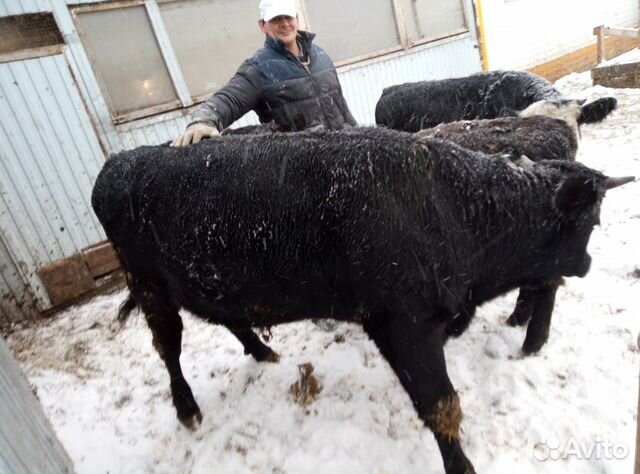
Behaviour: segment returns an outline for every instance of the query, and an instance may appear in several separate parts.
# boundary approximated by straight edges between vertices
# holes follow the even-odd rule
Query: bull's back
[[[449,141],[468,149],[488,154],[507,153],[517,156],[525,155],[534,162],[545,160],[574,160],[577,152],[577,138],[573,130],[565,121],[543,116],[533,116],[524,118],[516,117],[505,117],[493,119],[454,122],[442,124],[430,129],[426,129],[419,132],[420,137],[440,139]]]
[[[383,92],[377,104],[375,113],[376,123],[397,130],[416,132],[422,129],[434,127],[439,124],[463,120],[492,119],[523,109],[539,100],[560,98],[560,94],[555,87],[543,78],[524,71],[492,71],[458,78],[400,84],[386,88]]]
[[[378,192],[375,171],[386,181],[394,160],[408,159],[412,138],[375,129],[370,131],[312,135],[257,137],[231,137],[181,149],[165,147],[145,147],[111,157],[97,179],[92,200],[97,215],[129,271],[148,279],[160,279],[176,292],[182,305],[188,307],[192,301],[213,301],[232,295],[241,295],[245,300],[277,306],[275,298],[289,305],[296,301],[331,301],[338,304],[342,297],[334,291],[339,287],[351,292],[348,262],[343,246],[345,241],[356,241],[362,232],[350,222],[366,199]]]

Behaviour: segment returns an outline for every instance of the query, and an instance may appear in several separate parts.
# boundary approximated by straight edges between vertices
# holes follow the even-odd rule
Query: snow
[[[184,314],[182,368],[205,418],[195,433],[184,428],[175,418],[166,370],[152,346],[143,316],[134,314],[120,333],[112,333],[112,322],[126,292],[118,292],[72,308],[39,325],[14,332],[8,340],[80,474],[107,473],[370,473],[374,474],[443,472],[441,457],[432,435],[420,422],[409,399],[376,348],[357,325],[339,323],[325,325],[303,322],[273,328],[272,348],[282,356],[278,364],[258,363],[244,354],[241,345],[229,332]],[[589,248],[594,264],[585,279],[570,278],[558,293],[549,341],[538,355],[524,358],[520,352],[525,330],[503,324],[515,304],[515,292],[483,305],[464,336],[449,342],[445,349],[450,377],[459,394],[464,414],[461,445],[480,473],[616,473],[632,471],[635,441],[639,357],[636,339],[639,330],[640,248],[640,185],[636,182],[609,192],[602,206],[601,225],[594,231]],[[579,160],[612,176],[640,175],[640,89],[609,89],[591,85],[589,73],[569,75],[556,83],[568,96],[591,99],[611,95],[619,99],[619,109],[602,124],[583,127]],[[295,403],[289,388],[298,378],[298,365],[310,361],[323,390],[307,408]],[[637,49],[626,56],[640,59]]]

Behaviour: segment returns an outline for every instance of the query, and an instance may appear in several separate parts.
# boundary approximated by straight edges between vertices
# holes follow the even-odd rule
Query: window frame
[[[159,8],[158,4],[173,0],[126,0],[104,1],[94,3],[83,3],[68,5],[76,29],[80,34],[81,30],[76,20],[77,14],[107,10],[143,6],[152,29],[152,33],[162,57],[177,98],[169,102],[150,107],[143,108],[123,114],[116,114],[111,108],[111,104],[107,103],[112,122],[116,125],[121,125],[141,119],[148,118],[173,111],[182,112],[205,101],[213,92],[196,96],[191,95],[179,64]],[[393,47],[375,51],[335,62],[335,66],[339,68],[409,50],[422,45],[471,32],[465,0],[458,0],[461,5],[462,17],[465,27],[439,35],[412,40],[409,35],[405,13],[402,0],[390,0],[392,3],[393,19],[400,43]],[[309,18],[306,4],[307,0],[296,0],[299,14],[300,29],[313,30],[313,25]],[[83,43],[83,47],[98,83],[106,99],[108,95],[109,88],[101,76],[93,67],[91,53]]]
[[[188,93],[182,72],[178,64],[159,12],[156,0],[120,0],[110,2],[70,5],[69,8],[76,28],[82,41],[81,29],[76,20],[78,14],[143,6],[150,23],[154,39],[158,45],[158,50],[161,54],[177,99],[150,107],[146,107],[122,114],[118,114],[112,109],[112,105],[106,100],[112,122],[117,125],[160,114],[174,110],[184,109],[195,104]],[[92,67],[93,72],[105,98],[110,96],[104,92],[109,91],[109,87],[93,65],[91,51],[83,44],[83,48]]]

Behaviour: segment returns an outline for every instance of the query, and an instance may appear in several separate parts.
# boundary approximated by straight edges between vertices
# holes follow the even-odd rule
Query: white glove
[[[187,127],[184,133],[173,140],[170,146],[175,147],[183,147],[192,143],[195,144],[199,142],[204,138],[220,137],[218,129],[214,126],[201,123],[197,123]]]

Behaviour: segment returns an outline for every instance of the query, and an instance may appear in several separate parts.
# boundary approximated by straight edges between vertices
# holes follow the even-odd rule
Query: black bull
[[[577,136],[572,127],[563,120],[537,115],[525,118],[517,117],[506,117],[484,120],[461,121],[441,124],[436,127],[419,131],[419,137],[445,140],[469,149],[486,153],[508,153],[515,156],[525,156],[532,161],[537,162],[545,160],[574,160],[577,152]],[[560,280],[551,280],[521,287],[515,308],[507,321],[512,326],[528,324],[526,336],[522,349],[525,355],[534,353],[541,349],[548,338],[554,303]],[[463,309],[447,327],[447,335],[459,336],[468,326],[473,316],[474,307],[467,310]]]
[[[462,414],[457,395],[447,375],[443,350],[445,326],[462,307],[472,307],[525,283],[586,274],[591,263],[586,249],[609,178],[578,163],[548,161],[523,170],[504,157],[488,157],[445,142],[386,130],[367,129],[339,132],[227,137],[184,148],[144,147],[110,157],[95,183],[92,205],[129,274],[128,283],[134,301],[144,311],[155,345],[169,372],[173,401],[180,421],[194,428],[202,416],[179,365],[182,323],[178,311],[182,307],[210,322],[225,325],[257,360],[277,360],[277,356],[259,340],[251,328],[316,317],[360,322],[405,387],[420,417],[435,435],[448,474],[474,472],[458,441]]]
[[[440,124],[464,120],[489,119],[505,116],[513,116],[538,101],[546,100],[560,104],[567,101],[559,90],[544,78],[525,71],[489,71],[462,77],[400,84],[385,88],[376,105],[375,114],[376,123],[397,130],[416,132],[422,129],[434,127]],[[612,97],[604,97],[583,106],[577,120],[578,124],[601,122],[617,107],[617,100]]]

